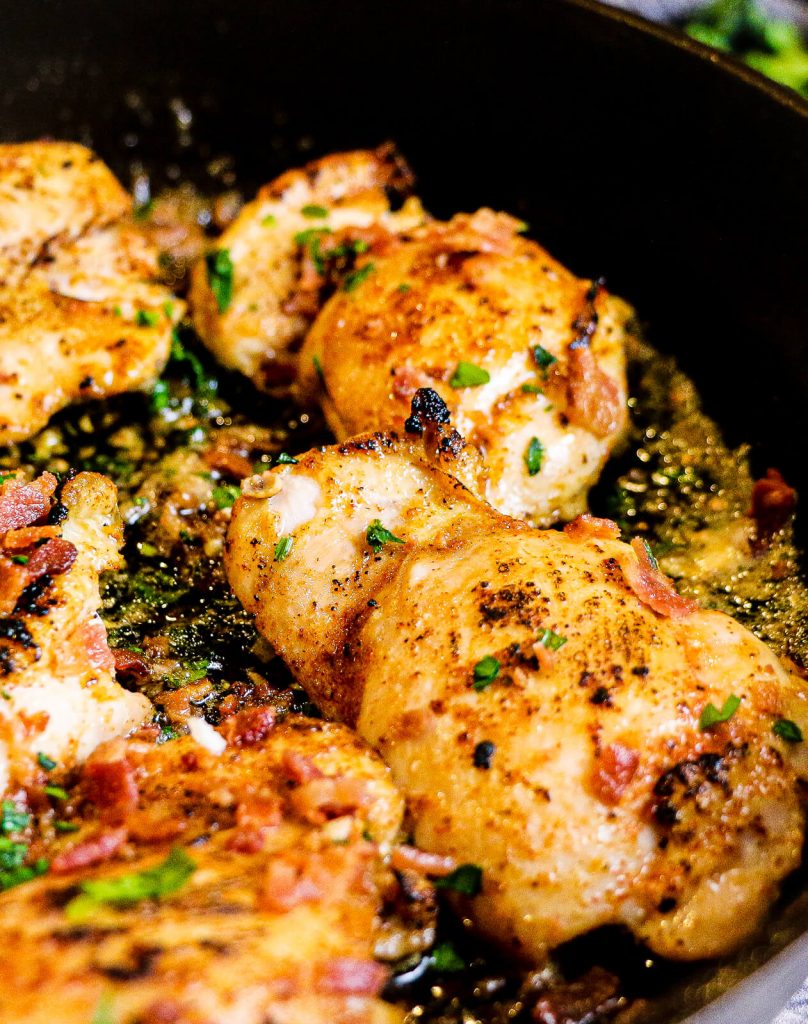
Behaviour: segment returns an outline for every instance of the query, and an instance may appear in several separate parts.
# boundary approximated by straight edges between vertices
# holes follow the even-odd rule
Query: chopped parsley
[[[404,540],[395,536],[392,532],[385,528],[379,519],[375,519],[368,526],[366,532],[366,538],[367,542],[376,554],[380,553],[383,546],[388,543],[405,544]]]
[[[481,891],[483,870],[475,864],[467,863],[459,866],[449,874],[444,877],[436,879],[434,883],[435,887],[450,890],[469,897],[475,896]]]
[[[79,831],[80,827],[79,825],[73,822],[57,820],[53,823],[55,831],[62,833],[73,833]]]
[[[137,310],[135,322],[138,327],[153,327],[157,325],[159,318],[159,314],[155,311]]]
[[[0,833],[7,835],[24,830],[30,822],[31,818],[30,814],[23,811],[11,800],[5,799],[0,806]]]
[[[474,364],[460,360],[449,382],[450,386],[455,389],[461,389],[480,386],[490,382],[490,375],[488,371]]]
[[[317,355],[313,355],[312,359],[312,363],[315,371],[321,383],[321,384],[325,385],[325,380],[324,373],[321,361]]]
[[[741,703],[741,698],[731,694],[725,701],[723,707],[719,710],[713,703],[708,703],[702,711],[699,720],[699,726],[702,731],[708,730],[717,724],[727,722],[735,714]]]
[[[544,629],[537,639],[537,643],[551,651],[557,651],[567,643],[567,638],[560,635],[549,629]]]
[[[294,465],[298,464],[298,460],[292,456],[285,452],[281,452],[276,459],[276,464],[280,465],[285,464]]]
[[[345,292],[353,292],[375,269],[375,263],[369,262],[363,266],[347,274],[343,283],[342,290]]]
[[[153,412],[159,412],[167,408],[170,403],[170,388],[167,381],[160,379],[155,384],[151,397],[151,404]]]
[[[13,555],[11,561],[17,564],[25,565],[29,562],[29,557],[25,555]]]
[[[532,437],[529,443],[524,458],[528,473],[531,477],[536,475],[541,471],[545,451],[544,447],[538,438]]]
[[[322,276],[325,272],[325,262],[328,257],[323,253],[321,244],[323,237],[333,233],[329,227],[321,227],[317,228],[310,228],[295,234],[294,239],[295,243],[308,249],[309,254],[315,266],[316,272]],[[333,253],[328,256],[336,255]]]
[[[314,204],[310,204],[303,207],[301,211],[302,215],[308,218],[322,218],[327,217],[329,212],[325,207]]]
[[[273,227],[277,225],[277,217],[273,214],[267,214],[262,218],[261,223],[264,226],[271,226]]]
[[[219,485],[213,488],[212,495],[213,500],[219,510],[231,508],[242,492],[238,485]]]
[[[432,966],[436,971],[445,972],[458,972],[463,970],[467,967],[465,961],[459,956],[451,942],[447,941],[434,947],[431,954]]]
[[[659,569],[658,561],[648,541],[643,538],[642,543],[647,555],[652,568],[652,569],[657,570]]]
[[[540,345],[535,345],[532,350],[533,357],[536,364],[540,369],[546,372],[553,364],[557,362],[557,357]]]
[[[53,785],[46,785],[44,789],[45,794],[53,798],[61,801],[65,801],[69,799],[69,795],[66,790],[59,786]]]
[[[779,719],[774,722],[772,729],[773,733],[788,743],[799,743],[803,741],[803,734],[801,729],[794,721],[786,719]]]
[[[14,867],[7,868],[3,867],[4,859],[0,851],[0,891],[5,891],[29,881],[46,873],[49,867],[49,862],[43,858],[39,858],[31,865],[20,864]],[[23,848],[22,858],[27,854],[28,848],[26,844],[14,844]],[[0,838],[0,844],[5,842]]]
[[[500,671],[500,662],[494,657],[489,655],[484,657],[474,665],[473,676],[474,678],[473,687],[477,692],[482,691],[488,687],[498,676]]]
[[[4,701],[12,701],[12,696],[7,690],[3,689],[0,693],[0,695]]]
[[[103,993],[99,999],[92,1017],[90,1024],[115,1024],[115,1017],[112,996],[108,993]]]
[[[205,258],[208,284],[217,304],[220,313],[224,313],[231,305],[233,293],[233,278],[234,266],[228,249],[217,249],[208,253]]]
[[[397,291],[403,294],[409,292],[412,286],[407,283],[402,283],[397,286]]]
[[[292,550],[294,540],[291,535],[285,535],[280,538],[275,546],[274,555],[274,561],[280,562],[286,559]]]
[[[65,906],[65,914],[71,923],[80,923],[87,920],[101,906],[110,904],[116,907],[131,906],[147,899],[158,900],[176,892],[184,886],[196,870],[196,865],[184,850],[174,847],[163,862],[150,869],[117,877],[83,881],[80,885],[81,892]]]
[[[544,391],[536,385],[529,383],[523,383],[521,386],[521,391],[526,394],[541,395]]]
[[[175,673],[165,677],[166,684],[172,689],[179,689],[194,682],[198,682],[207,676],[210,664],[206,658],[200,660],[191,662]]]

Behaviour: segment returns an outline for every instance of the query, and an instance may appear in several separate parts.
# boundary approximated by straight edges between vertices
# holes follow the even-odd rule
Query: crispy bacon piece
[[[45,574],[53,576],[62,575],[70,570],[76,559],[78,553],[76,547],[71,543],[61,538],[56,537],[48,540],[41,546],[35,549],[29,558],[26,568],[30,577],[34,579]]]
[[[300,784],[306,783],[312,780],[324,777],[324,773],[320,770],[310,758],[295,751],[286,750],[283,755],[283,767],[285,772],[291,780]]]
[[[101,810],[104,817],[123,821],[127,813],[137,808],[139,796],[134,768],[125,757],[117,760],[89,760],[85,766],[82,777],[83,790],[87,798]]]
[[[47,540],[58,536],[61,528],[57,525],[45,525],[41,526],[26,527],[9,531],[2,540],[2,547],[8,551],[21,551],[30,547],[42,540]]]
[[[451,873],[458,865],[454,858],[426,852],[411,846],[402,844],[394,847],[390,856],[390,866],[399,871],[409,870],[425,876],[443,877]]]
[[[564,526],[564,533],[575,540],[601,539],[618,540],[621,532],[619,526],[611,520],[604,518],[599,518],[585,513],[578,516]]]
[[[613,805],[618,803],[636,773],[640,760],[638,752],[620,743],[614,743],[605,747],[596,761],[592,782],[593,790],[602,802]]]
[[[662,573],[642,539],[636,537],[630,542],[638,560],[623,567],[624,575],[629,586],[640,600],[658,614],[672,618],[684,618],[699,609],[697,603],[678,594],[672,581]]]
[[[565,371],[554,365],[548,378],[548,388],[564,402],[565,410],[570,422],[591,432],[598,437],[607,437],[616,430],[625,414],[616,382],[599,367],[589,345],[570,345],[567,363]]]
[[[8,558],[0,556],[0,615],[6,616],[12,613],[20,596],[30,580],[27,567],[14,562]]]
[[[128,834],[126,827],[119,827],[102,832],[97,835],[86,839],[64,852],[56,856],[51,863],[50,868],[51,873],[56,874],[68,873],[83,868],[101,863],[108,860],[118,852],[127,840]]]
[[[337,994],[374,996],[380,993],[389,976],[389,971],[381,964],[375,961],[345,957],[332,959],[319,966],[314,983],[315,991],[325,994]]]
[[[766,476],[755,483],[752,491],[751,506],[749,514],[756,524],[758,541],[766,541],[785,526],[795,510],[797,497],[795,490],[787,484],[778,470],[770,468],[766,471]]]
[[[32,483],[23,483],[17,480],[7,481],[0,491],[0,534],[34,525],[39,520],[47,515],[51,506],[51,499],[57,485],[56,477],[49,473],[44,473]]]
[[[114,659],[108,643],[106,628],[103,623],[98,617],[95,617],[78,628],[74,634],[78,649],[88,663],[99,670],[114,671]]]
[[[117,674],[143,677],[149,675],[150,671],[147,663],[142,656],[135,652],[120,648],[111,648],[112,656],[114,660],[115,670]]]
[[[264,908],[273,912],[284,913],[296,906],[308,902],[317,902],[326,899],[337,903],[345,898],[346,894],[362,884],[369,861],[374,849],[369,843],[359,846],[340,847],[336,846],[313,852],[292,850],[275,857],[267,866],[261,898],[261,902]]]
[[[226,443],[223,438],[219,438],[214,446],[203,454],[203,459],[210,468],[238,479],[250,476],[253,472],[253,464],[247,456]]]
[[[256,707],[242,710],[230,718],[219,727],[219,731],[229,744],[241,747],[257,745],[263,741],[270,733],[274,727],[276,719],[275,713],[271,707]]]
[[[521,221],[507,214],[487,208],[482,208],[471,214],[458,214],[449,222],[441,222],[429,223],[415,233],[420,237],[426,237],[437,242],[436,248],[447,253],[475,254],[480,253],[493,253],[507,256],[514,252],[516,239],[523,226]]]
[[[289,801],[293,811],[306,821],[315,824],[320,824],[330,819],[368,806],[373,803],[373,798],[364,780],[356,778],[323,776],[304,783],[290,793]]]
[[[236,810],[236,820],[237,828],[228,844],[230,849],[248,853],[256,853],[263,849],[267,834],[277,827],[283,820],[282,804],[275,798],[255,798],[240,802]]]

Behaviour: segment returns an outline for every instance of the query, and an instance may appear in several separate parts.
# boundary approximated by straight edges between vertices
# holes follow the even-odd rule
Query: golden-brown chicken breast
[[[135,225],[124,220],[132,203],[109,170],[85,148],[61,143],[0,146],[0,445],[25,439],[45,425],[52,414],[73,402],[152,386],[169,354],[173,326],[181,319],[185,307],[159,282],[158,253]]]
[[[245,206],[231,226],[218,238],[217,247],[193,269],[190,297],[195,327],[203,341],[226,367],[238,370],[250,377],[261,390],[286,391],[295,378],[299,346],[320,304],[325,279],[335,274],[344,276],[357,256],[377,244],[384,244],[391,234],[414,227],[425,219],[418,200],[411,198],[395,213],[390,207],[389,194],[405,192],[412,180],[407,169],[390,145],[375,150],[335,154],[288,172],[261,189],[256,199]]]
[[[483,209],[472,215],[457,215],[449,223],[432,222],[395,241],[386,253],[363,255],[364,280],[335,292],[317,317],[301,354],[299,391],[304,398],[320,400],[329,424],[339,440],[367,430],[402,429],[415,391],[423,386],[435,389],[446,402],[458,431],[482,450],[490,472],[484,495],[498,510],[543,526],[584,512],[587,494],[625,429],[627,392],[624,344],[630,308],[597,285],[580,280],[519,231],[524,226],[511,217]]]
[[[125,690],[115,681],[113,660],[98,610],[101,603],[98,574],[119,565],[122,534],[115,485],[96,473],[80,473],[58,489],[56,478],[47,472],[29,484],[14,476],[0,485],[0,743],[0,794],[31,782],[40,770],[36,762],[39,754],[57,762],[61,772],[81,761],[100,743],[140,725],[152,713],[148,699]]]
[[[485,931],[527,958],[540,959],[548,948],[603,924],[623,924],[660,954],[688,960],[732,951],[757,928],[783,877],[799,864],[805,820],[796,782],[808,772],[806,683],[787,673],[763,643],[725,614],[702,610],[678,595],[640,540],[625,545],[613,523],[584,516],[562,531],[538,531],[496,512],[462,485],[477,486],[475,465],[461,437],[443,425],[446,409],[435,393],[418,395],[409,438],[370,433],[246,481],[230,527],[226,565],[231,584],[263,633],[326,710],[343,718],[384,755],[408,801],[419,847],[482,867],[482,889],[466,910]]]
[[[55,1006],[62,1024],[82,1024],[102,1018],[110,1024],[354,1024],[390,1024],[403,1018],[400,1011],[377,998],[388,971],[373,958],[383,905],[396,900],[399,884],[380,853],[398,838],[404,805],[381,762],[344,727],[295,717],[277,724],[269,708],[243,710],[217,731],[197,718],[198,742],[189,736],[159,745],[142,740],[116,741],[98,749],[86,764],[77,787],[39,816],[38,829],[26,822],[26,806],[14,807],[14,822],[34,871],[48,873],[0,895],[0,940],[16,954],[6,961],[0,998],[0,1022],[52,1022]]]

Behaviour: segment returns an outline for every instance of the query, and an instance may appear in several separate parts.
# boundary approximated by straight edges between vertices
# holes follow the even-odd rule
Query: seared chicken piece
[[[37,432],[54,413],[74,401],[103,397],[151,386],[161,371],[169,353],[173,328],[185,309],[159,281],[157,251],[134,225],[125,220],[132,203],[109,170],[84,147],[60,143],[36,143],[0,147],[0,445],[22,440]]]
[[[434,392],[418,393],[408,437],[369,433],[245,481],[230,527],[226,563],[230,582],[261,630],[324,709],[349,723],[384,756],[408,801],[419,847],[482,867],[482,891],[465,910],[484,931],[528,958],[539,961],[551,947],[604,924],[623,924],[659,954],[688,960],[733,950],[759,926],[782,878],[799,864],[805,819],[796,781],[808,776],[808,756],[796,730],[808,731],[806,689],[756,637],[724,614],[702,610],[679,596],[640,541],[624,544],[613,522],[583,517],[561,531],[538,531],[499,514],[472,493],[479,485],[478,466],[459,434],[445,427],[446,409]]]
[[[624,346],[631,309],[597,285],[578,279],[540,247],[519,234],[523,226],[513,218],[484,209],[472,215],[457,215],[449,223],[432,222],[401,239],[384,256],[364,255],[367,277],[350,290],[337,290],[317,318],[301,354],[299,391],[305,399],[319,398],[331,428],[339,440],[367,430],[402,428],[414,393],[420,387],[434,388],[449,406],[456,429],[483,451],[490,472],[484,495],[498,510],[543,526],[584,512],[587,493],[625,431],[627,390]]]
[[[295,717],[275,725],[270,708],[255,708],[241,712],[218,731],[197,718],[198,742],[189,736],[159,745],[142,740],[116,741],[98,749],[85,766],[80,783],[58,812],[77,832],[31,845],[31,853],[50,860],[49,874],[0,895],[0,939],[16,953],[5,963],[0,1000],[0,1023],[44,1024],[53,1020],[55,1005],[62,1024],[84,1024],[101,1016],[112,1024],[202,1024],[391,1024],[402,1019],[401,1011],[377,998],[388,971],[373,958],[383,902],[398,899],[399,887],[378,848],[397,840],[404,806],[383,764],[342,726]],[[128,898],[115,899],[115,880],[156,871],[156,890],[130,882]]]
[[[376,150],[335,154],[286,173],[260,190],[256,199],[245,206],[231,226],[218,239],[217,248],[193,269],[190,297],[195,327],[203,341],[226,367],[243,372],[265,391],[285,391],[295,378],[300,344],[319,306],[320,271],[336,270],[358,254],[385,242],[394,233],[413,228],[425,219],[419,201],[410,197],[399,211],[391,211],[388,193],[404,192],[412,181],[407,169],[389,145]]]
[[[79,473],[58,489],[56,478],[47,472],[29,484],[15,477],[0,485],[0,705],[0,794],[30,783],[40,771],[36,763],[39,753],[57,762],[61,772],[81,761],[101,742],[125,733],[151,716],[151,706],[145,696],[125,691],[115,680],[113,660],[98,610],[100,605],[99,574],[120,564],[121,527],[114,484],[96,473]]]

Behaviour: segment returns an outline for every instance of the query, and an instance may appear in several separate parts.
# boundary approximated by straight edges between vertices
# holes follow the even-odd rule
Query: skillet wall
[[[307,155],[394,138],[414,163],[427,204],[436,214],[486,204],[520,212],[544,244],[581,274],[606,275],[609,286],[636,302],[657,346],[678,353],[733,442],[756,441],[757,470],[776,463],[799,485],[808,486],[801,441],[808,425],[808,367],[802,351],[808,317],[806,242],[808,238],[808,107],[746,74],[722,71],[719,58],[683,43],[671,45],[657,29],[638,30],[632,19],[581,0],[439,0],[246,3],[196,0],[192,5],[123,0],[33,0],[1,4],[0,137],[17,140],[47,134],[89,140],[125,177],[131,156],[160,169],[172,163],[193,178],[208,157],[233,154],[240,184],[248,188]],[[167,101],[181,97],[194,112],[193,145],[181,147]],[[138,90],[147,108],[133,109],[124,94]],[[128,133],[138,137],[133,149],[125,145]]]

